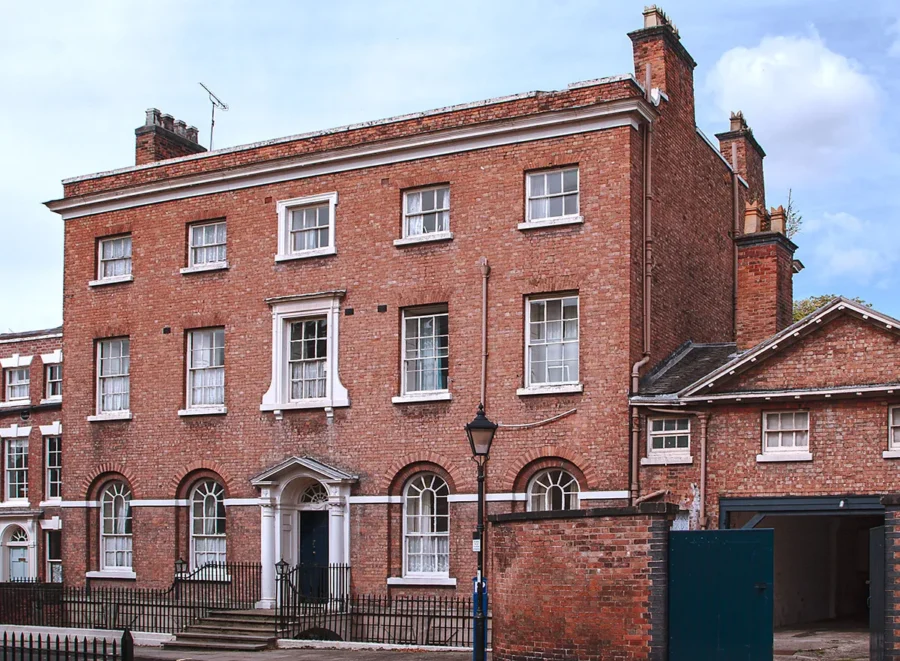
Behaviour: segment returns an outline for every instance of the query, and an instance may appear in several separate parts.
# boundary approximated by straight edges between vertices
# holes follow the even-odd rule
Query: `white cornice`
[[[625,126],[638,127],[641,121],[651,121],[656,113],[643,99],[634,98],[570,110],[552,112],[362,145],[355,147],[248,165],[224,171],[207,172],[79,197],[65,198],[46,203],[51,210],[60,214],[64,220],[118,210],[340,172],[499,146]]]
[[[62,337],[62,333],[54,333],[50,334],[30,336],[11,338],[0,338],[0,344],[4,344],[21,343],[34,341],[47,339],[60,338]]]

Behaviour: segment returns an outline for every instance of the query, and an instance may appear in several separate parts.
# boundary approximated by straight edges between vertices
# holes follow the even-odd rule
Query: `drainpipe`
[[[733,142],[731,147],[733,202],[733,239],[735,239],[741,234],[741,215],[739,207],[739,187],[737,165],[737,143]],[[738,250],[737,243],[733,240],[733,303],[732,307],[733,327],[733,336],[736,340],[737,334],[738,274]]]
[[[484,405],[486,397],[486,383],[488,350],[487,345],[487,312],[488,280],[490,273],[490,267],[486,257],[482,257],[480,261],[482,276],[482,348],[481,375],[480,403]]]
[[[644,127],[643,154],[643,191],[644,195],[643,214],[643,283],[642,300],[643,304],[642,339],[642,358],[633,365],[631,372],[631,395],[638,394],[640,371],[650,360],[652,267],[652,122],[648,120]],[[636,407],[632,407],[632,455],[630,496],[631,504],[636,502],[639,492],[639,450],[640,418]],[[651,66],[647,64],[645,72],[645,94],[648,101],[652,103],[651,96]]]

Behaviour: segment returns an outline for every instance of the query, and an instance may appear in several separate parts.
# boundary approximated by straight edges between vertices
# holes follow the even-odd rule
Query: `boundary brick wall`
[[[667,647],[668,553],[669,526],[678,507],[664,503],[645,503],[637,507],[592,509],[561,512],[532,512],[490,516],[493,550],[492,581],[489,586],[493,624],[493,660],[498,661],[564,660],[595,661],[664,661]]]

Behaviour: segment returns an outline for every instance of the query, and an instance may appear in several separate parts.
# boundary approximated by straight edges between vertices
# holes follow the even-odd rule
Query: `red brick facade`
[[[0,582],[14,578],[37,578],[50,581],[47,558],[48,536],[58,531],[60,518],[59,496],[49,488],[47,467],[48,443],[54,443],[61,435],[61,393],[49,392],[47,382],[48,368],[61,369],[62,328],[24,333],[0,334],[0,364],[2,368],[2,390],[0,394],[0,442],[3,454],[2,463],[0,510]],[[22,466],[21,462],[10,461],[11,445],[27,445],[27,495],[14,487],[14,483],[19,483],[23,473],[9,470]],[[29,380],[26,397],[19,391],[10,392],[12,370],[27,369]],[[12,537],[23,530],[28,541],[20,542]],[[63,453],[71,457],[78,452],[64,447]]]

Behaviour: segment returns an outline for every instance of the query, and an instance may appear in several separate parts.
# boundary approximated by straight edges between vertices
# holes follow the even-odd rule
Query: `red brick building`
[[[34,579],[62,581],[61,533],[62,437],[62,327],[31,332],[0,334],[0,369],[2,373],[2,392],[0,396],[0,442],[3,456],[2,475],[2,497],[0,501],[0,581]]]
[[[666,490],[699,527],[723,512],[722,498],[788,494],[883,493],[893,465],[887,458],[820,449],[815,425],[839,435],[848,415],[870,417],[871,444],[887,428],[888,392],[824,400],[822,417],[808,407],[810,462],[796,464],[761,460],[759,399],[712,396],[765,377],[760,370],[783,361],[781,390],[827,383],[828,375],[809,366],[810,356],[864,352],[872,336],[889,358],[895,335],[872,325],[882,317],[842,301],[821,314],[836,316],[774,340],[779,348],[743,352],[789,325],[794,245],[783,236],[783,215],[765,213],[762,149],[738,112],[715,146],[696,127],[692,59],[665,15],[651,7],[633,39],[635,73],[575,83],[560,91],[533,92],[205,153],[194,129],[152,109],[137,134],[136,166],[65,180],[63,198],[47,204],[65,224],[64,339],[67,403],[62,417],[67,447],[59,524],[66,582],[167,585],[175,562],[262,561],[263,606],[273,604],[275,561],[351,564],[357,591],[469,591],[474,568],[475,475],[463,429],[483,400],[490,418],[501,423],[488,467],[489,512],[619,505]],[[659,416],[671,421],[652,431],[666,452],[648,452],[644,428]],[[695,404],[682,389],[708,376],[716,380]],[[846,379],[875,377],[839,366],[832,368]],[[694,459],[702,433],[706,459]],[[832,464],[847,478],[831,480]],[[713,371],[735,369],[731,380]]]

